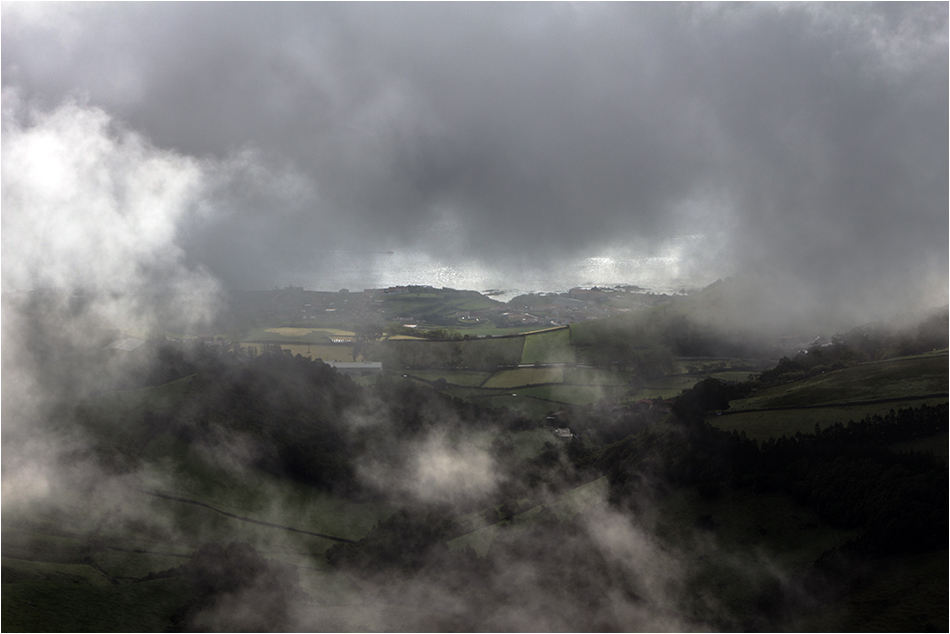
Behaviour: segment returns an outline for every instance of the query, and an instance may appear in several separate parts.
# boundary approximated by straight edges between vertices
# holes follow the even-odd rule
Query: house
[[[559,438],[570,439],[573,435],[571,431],[570,428],[556,428],[554,431],[555,436]]]

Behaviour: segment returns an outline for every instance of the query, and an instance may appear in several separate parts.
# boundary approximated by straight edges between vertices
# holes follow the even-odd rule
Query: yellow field
[[[331,328],[305,328],[284,327],[280,328],[269,328],[264,331],[278,334],[282,336],[297,337],[301,337],[315,332],[324,333],[337,336],[348,336],[352,337],[355,333],[343,330]]]
[[[482,386],[488,388],[500,388],[504,389],[535,384],[554,383],[563,383],[563,368],[556,367],[554,368],[522,368],[500,371],[491,376]]]

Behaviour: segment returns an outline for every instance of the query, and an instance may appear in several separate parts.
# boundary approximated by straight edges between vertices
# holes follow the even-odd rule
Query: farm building
[[[554,431],[555,436],[562,438],[571,438],[573,435],[570,428],[556,428]]]

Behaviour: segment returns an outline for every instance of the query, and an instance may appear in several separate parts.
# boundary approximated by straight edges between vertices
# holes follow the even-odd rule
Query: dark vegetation
[[[864,529],[861,537],[848,545],[849,550],[863,555],[878,556],[931,550],[944,546],[948,529],[948,485],[946,467],[931,454],[893,452],[888,448],[896,442],[932,436],[948,428],[947,404],[937,407],[919,407],[868,418],[846,426],[838,425],[815,433],[770,441],[761,445],[738,434],[726,433],[706,425],[699,416],[674,424],[656,425],[632,435],[594,455],[585,456],[581,461],[609,474],[611,497],[616,503],[640,504],[653,500],[671,486],[695,486],[704,495],[714,497],[724,490],[746,487],[757,493],[777,491],[788,495],[835,526]]]
[[[184,442],[218,447],[223,436],[243,442],[253,456],[252,466],[272,474],[345,495],[356,495],[359,491],[352,462],[371,442],[373,435],[405,441],[425,435],[437,427],[474,429],[488,425],[514,429],[525,424],[521,417],[509,411],[444,396],[411,381],[385,376],[371,386],[362,387],[322,362],[291,355],[274,346],[259,355],[245,357],[167,341],[157,346],[154,360],[142,382],[150,386],[157,376],[166,381],[191,376],[172,412],[158,413],[146,408],[140,419],[145,441],[165,431]],[[379,422],[354,432],[345,420],[352,412]],[[77,410],[79,422],[93,429],[99,409],[81,406]],[[130,470],[144,447],[132,444],[120,464]]]

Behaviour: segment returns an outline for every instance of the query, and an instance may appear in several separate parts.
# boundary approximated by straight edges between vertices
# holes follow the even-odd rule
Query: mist
[[[112,586],[185,578],[198,589],[167,621],[176,627],[281,629],[686,630],[797,628],[845,575],[833,567],[884,548],[816,503],[805,512],[777,475],[746,456],[787,456],[766,443],[712,432],[701,417],[730,405],[674,411],[658,396],[634,402],[674,365],[673,340],[720,336],[759,373],[779,360],[778,337],[828,335],[884,321],[913,333],[865,354],[929,353],[941,345],[932,312],[949,303],[948,10],[947,4],[495,4],[92,3],[5,3],[0,7],[2,110],[2,504],[17,532],[66,525],[82,543],[82,566],[128,548],[116,535],[136,535],[134,547],[156,558],[146,575],[107,577]],[[531,416],[476,393],[489,378],[462,385],[391,369],[376,381],[349,379],[318,360],[248,345],[219,326],[236,321],[231,291],[368,289],[407,285],[518,293],[618,286],[701,297],[685,331],[664,330],[668,315],[606,327],[588,343],[626,383],[587,386],[594,395],[582,405],[530,394],[552,410]],[[822,537],[789,555],[774,545],[801,535],[760,517],[722,526],[711,519],[721,504],[737,517],[760,508],[730,493],[743,487]],[[622,349],[656,365],[653,374],[615,362],[605,351]],[[619,347],[608,336],[646,336],[655,331],[667,340]],[[773,369],[810,376],[833,370],[829,362]],[[521,363],[520,351],[503,371],[576,364]],[[4,559],[39,549],[28,541],[5,549]],[[110,343],[135,338],[140,352],[116,352]],[[570,442],[538,431],[571,424]],[[376,339],[365,341],[365,359],[381,350]],[[732,594],[712,589],[726,579]]]

